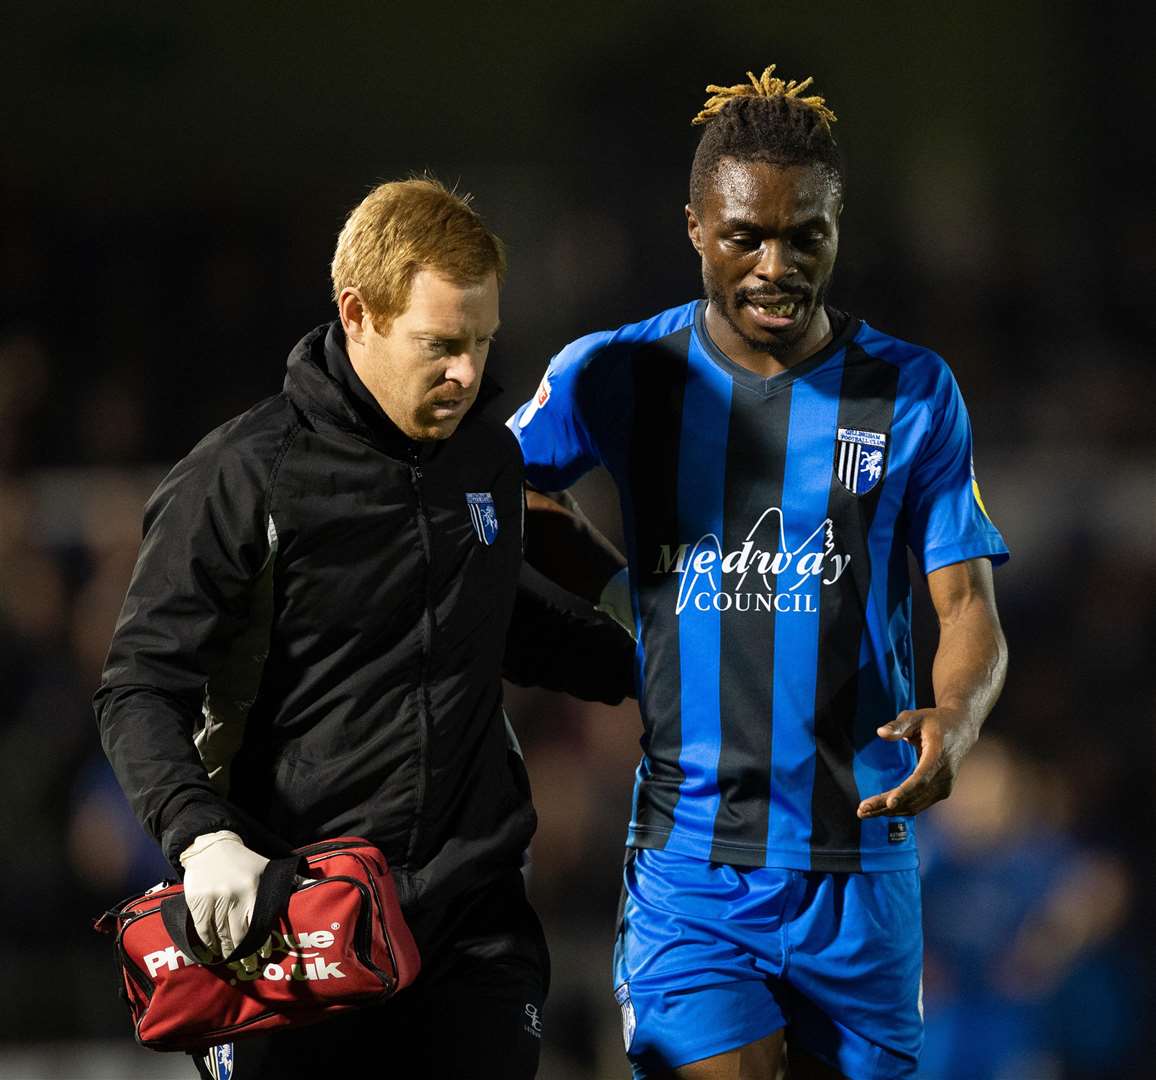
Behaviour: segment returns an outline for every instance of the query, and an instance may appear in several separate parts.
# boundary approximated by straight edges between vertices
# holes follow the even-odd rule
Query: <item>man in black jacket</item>
[[[523,510],[521,455],[506,427],[470,409],[479,395],[505,267],[501,244],[464,200],[429,180],[380,185],[352,212],[339,239],[331,273],[340,319],[307,335],[290,354],[284,390],[208,435],[164,480],[146,508],[144,540],[95,703],[103,745],[138,816],[174,864],[183,864],[190,913],[205,944],[227,955],[247,929],[257,880],[276,846],[358,834],[381,846],[394,870],[402,905],[424,958],[420,979],[388,1004],[318,1026],[237,1044],[234,1076],[349,1074],[371,1052],[397,1076],[535,1075],[549,962],[539,924],[526,902],[519,866],[536,823],[525,770],[501,706],[501,675],[612,702],[631,691],[632,643],[612,622],[560,612],[518,588]],[[203,1075],[219,1075],[228,1053],[199,1064]]]

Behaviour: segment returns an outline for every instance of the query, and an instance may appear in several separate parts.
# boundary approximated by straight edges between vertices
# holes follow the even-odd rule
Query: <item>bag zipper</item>
[[[139,968],[123,944],[123,938],[128,928],[141,918],[159,912],[161,908],[157,905],[134,913],[121,926],[117,934],[115,944],[125,969],[150,1001],[155,989],[155,980],[151,979],[143,970]]]
[[[362,893],[363,899],[357,925],[354,931],[354,948],[360,962],[377,975],[386,983],[386,992],[390,994],[395,992],[398,980],[396,974],[396,962],[394,962],[394,976],[378,967],[372,958],[372,901],[370,896],[371,886],[355,877],[344,875],[335,875],[313,882],[313,886],[322,885],[328,882],[344,881],[354,885]],[[384,934],[385,939],[393,962],[392,945],[389,941],[389,934]]]
[[[367,870],[367,882],[362,882],[357,879],[341,875],[321,880],[347,880],[354,881],[361,885],[367,885],[371,891],[375,910],[380,913],[379,918],[383,939],[386,943],[394,973],[393,983],[394,987],[401,976],[392,938],[385,917],[385,906],[377,889],[373,872],[368,865],[369,859],[343,844],[332,846],[327,842],[317,845],[324,848],[316,862],[320,862],[332,854],[342,853],[358,860]],[[305,849],[301,849],[301,853],[310,861]],[[370,962],[370,966],[377,967]]]

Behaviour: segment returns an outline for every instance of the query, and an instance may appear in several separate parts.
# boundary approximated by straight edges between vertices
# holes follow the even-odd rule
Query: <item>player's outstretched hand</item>
[[[895,720],[877,729],[879,736],[890,741],[907,740],[918,751],[918,761],[911,775],[898,787],[865,799],[859,804],[858,817],[863,818],[882,816],[906,816],[919,813],[950,794],[963,759],[978,738],[978,725],[964,709],[939,707],[901,712]]]

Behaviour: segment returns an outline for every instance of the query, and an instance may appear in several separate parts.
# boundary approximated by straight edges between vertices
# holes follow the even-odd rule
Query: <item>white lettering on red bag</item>
[[[346,978],[339,961],[328,962],[315,951],[308,952],[304,950],[325,950],[335,943],[334,934],[327,929],[295,934],[284,934],[274,931],[271,936],[273,952],[284,954],[286,958],[292,957],[296,961],[287,971],[280,962],[271,962],[251,972],[245,971],[240,961],[231,962],[228,966],[237,979],[248,982],[261,978],[271,981],[291,979],[298,981],[317,981]],[[181,966],[190,966],[195,962],[175,946],[171,945],[164,949],[147,954],[143,958],[150,977],[155,977],[160,970],[175,971]]]
[[[164,949],[147,954],[143,957],[150,976],[155,976],[159,970],[163,967],[171,971],[176,971],[179,965],[188,966],[195,962],[175,946],[170,946]]]

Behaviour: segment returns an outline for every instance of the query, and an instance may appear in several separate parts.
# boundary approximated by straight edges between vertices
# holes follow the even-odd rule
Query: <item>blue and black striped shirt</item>
[[[766,379],[730,361],[711,340],[704,325],[705,302],[697,301],[612,332],[592,334],[568,345],[552,360],[537,393],[509,421],[525,455],[527,481],[544,490],[564,489],[592,467],[603,463],[617,482],[627,540],[644,732],[627,844],[669,850],[711,861],[829,871],[898,869],[916,865],[914,829],[910,819],[857,819],[858,802],[903,781],[915,764],[912,747],[879,739],[874,729],[915,705],[907,549],[926,572],[977,556],[1004,562],[1008,549],[983,508],[972,470],[970,425],[958,386],[942,358],[833,312],[834,339],[818,353],[785,372]]]

